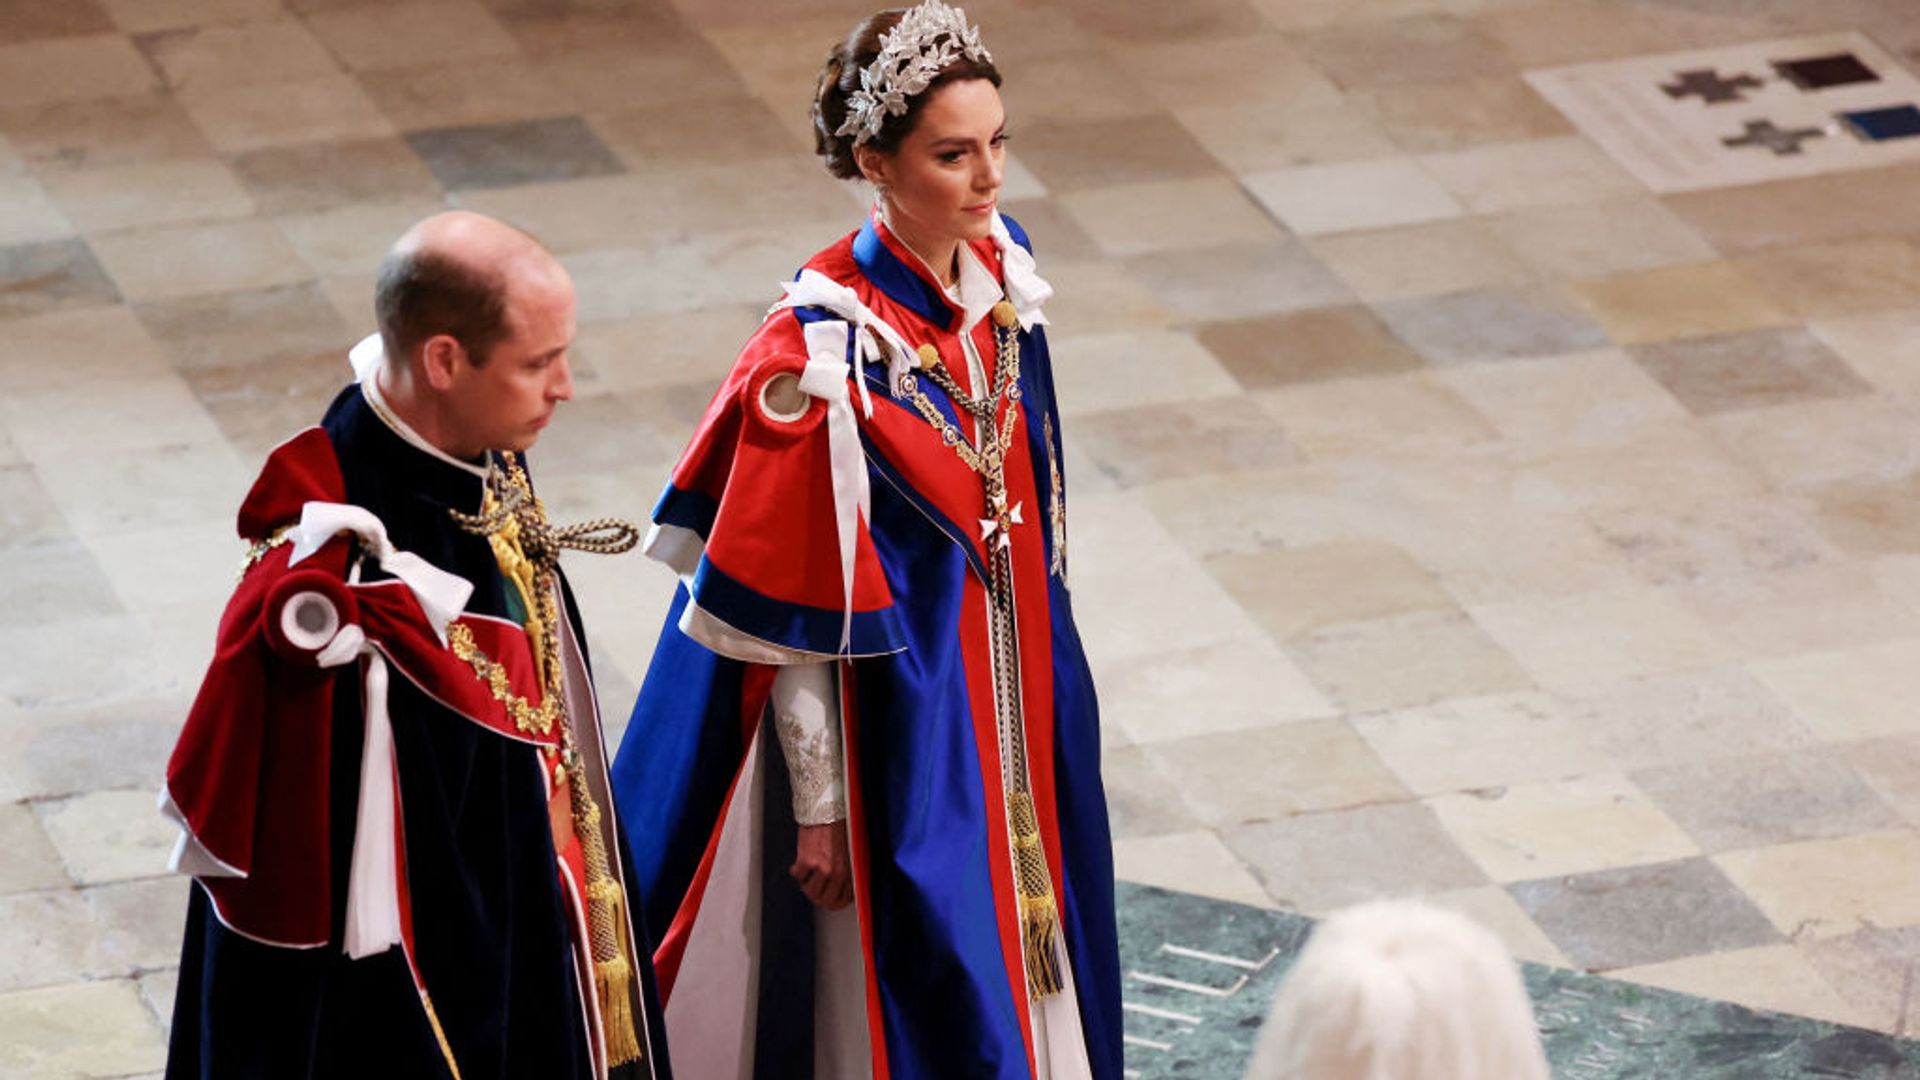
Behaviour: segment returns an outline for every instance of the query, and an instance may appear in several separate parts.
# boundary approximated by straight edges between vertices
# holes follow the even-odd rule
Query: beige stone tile
[[[1277,906],[1250,872],[1211,831],[1199,830],[1168,835],[1117,839],[1114,844],[1115,875],[1118,879],[1264,908]]]
[[[768,158],[785,153],[812,155],[812,142],[795,137],[772,109],[757,99],[743,95],[735,97],[707,97],[667,104],[646,103],[589,117],[589,124],[600,139],[635,171],[706,164],[729,164]],[[1015,197],[1003,186],[1002,203]],[[700,131],[699,139],[686,138],[686,131]]]
[[[742,345],[758,327],[765,308],[745,305],[675,315],[643,317],[582,325],[575,340],[574,355],[585,360],[592,370],[593,383],[616,391],[650,391],[694,382],[715,388],[730,369]]]
[[[1416,15],[1408,18],[1338,24],[1300,34],[1298,40],[1301,51],[1343,87],[1439,83],[1509,73],[1513,64],[1499,44],[1466,20],[1442,16]]]
[[[1906,165],[1667,196],[1662,200],[1725,255],[1736,255],[1764,248],[1869,237],[1910,235],[1920,231],[1920,205],[1906,197],[1920,175],[1920,165]]]
[[[1117,65],[1167,109],[1251,105],[1274,109],[1303,104],[1335,104],[1342,98],[1339,89],[1294,50],[1289,39],[1277,33],[1253,33],[1230,37],[1164,41],[1124,46],[1114,50]]]
[[[34,42],[108,32],[114,29],[114,25],[101,8],[86,0],[16,0],[0,13],[0,41],[8,44]]]
[[[1428,805],[1459,846],[1496,881],[1507,882],[1559,876],[1658,862],[1699,854],[1698,847],[1627,778],[1616,774],[1599,774],[1566,780],[1472,793],[1446,795],[1428,800]]]
[[[116,973],[131,973],[172,965],[179,961],[181,936],[192,878],[170,874],[159,877],[94,887],[80,891],[100,928],[99,950],[103,964]]]
[[[69,886],[70,882],[55,850],[31,809],[25,803],[7,803],[0,806],[0,848],[8,852],[8,857],[0,869],[0,895]]]
[[[1862,1025],[1885,1032],[1911,1032],[1916,1018],[1913,992],[1916,958],[1920,953],[1920,930],[1910,926],[1895,928],[1871,927],[1849,935],[1806,941],[1799,946],[1818,971],[1854,1007]]]
[[[1338,706],[1350,712],[1407,707],[1451,698],[1533,688],[1530,679],[1513,658],[1464,615],[1452,612],[1424,612],[1331,626],[1290,643],[1289,652],[1311,679]]]
[[[77,531],[92,538],[163,527],[231,520],[254,475],[239,465],[236,453],[216,431],[214,437],[195,442],[168,442],[145,447],[78,452],[37,462],[62,513]],[[207,416],[196,402],[192,411],[183,410],[178,425],[196,424]],[[159,436],[137,433],[119,436],[130,441]]]
[[[99,941],[101,928],[80,893],[62,887],[0,897],[0,944],[5,944],[8,963],[0,969],[0,994],[111,974],[113,966],[106,962]]]
[[[1725,262],[1706,262],[1624,273],[1576,285],[1575,290],[1619,344],[1636,344],[1741,331],[1790,323],[1792,315],[1764,296],[1757,281],[1736,264]]]
[[[178,690],[179,675],[156,661],[151,630],[135,616],[117,615],[78,616],[26,628],[0,624],[0,648],[17,661],[0,670],[0,695],[39,708],[65,708]]]
[[[1205,560],[1209,571],[1272,637],[1284,641],[1334,624],[1427,611],[1454,610],[1452,599],[1408,553],[1388,543],[1356,541],[1218,554]]]
[[[1732,260],[1775,305],[1801,319],[1820,319],[1910,310],[1920,301],[1920,251],[1908,241],[1886,237],[1771,249]]]
[[[1559,968],[1572,968],[1572,964],[1505,889],[1492,885],[1427,895],[1421,899],[1439,907],[1461,913],[1493,932],[1517,960]]]
[[[1293,231],[1306,236],[1410,224],[1458,217],[1464,212],[1458,202],[1428,173],[1411,159],[1392,158],[1310,165],[1247,176],[1243,181],[1248,190]]]
[[[1713,427],[1732,440],[1752,425],[1753,417],[1737,414],[1770,406],[1784,406],[1783,412],[1796,412],[1794,406],[1863,395],[1871,389],[1840,360],[1799,326],[1639,345],[1630,350],[1636,361],[1694,413],[1716,417]],[[1721,429],[1720,414],[1734,414]],[[1851,402],[1838,408],[1855,408]]]
[[[1920,473],[1891,481],[1870,481],[1837,485],[1815,494],[1818,529],[1833,544],[1851,553],[1871,556],[1920,550],[1920,504],[1915,503],[1914,494],[1920,490]]]
[[[231,520],[207,520],[180,525],[87,536],[87,547],[130,610],[143,615],[189,605],[203,613],[209,636],[226,603],[225,588],[233,579],[238,543]],[[155,552],[168,552],[162,573]]]
[[[1614,4],[1582,2],[1514,6],[1511,10],[1497,10],[1478,20],[1481,29],[1501,44],[1520,66],[1527,69],[1664,52],[1768,38],[1771,27],[1760,17],[1743,17],[1731,11],[1655,7],[1635,11],[1633,18],[1621,18]]]
[[[141,996],[155,1018],[164,1028],[169,1026],[177,994],[178,968],[168,968],[158,971],[144,973],[136,977]],[[164,1080],[159,1073],[134,1080]]]
[[[1618,445],[1549,451],[1522,465],[1524,473],[1546,480],[1573,504],[1589,512],[1683,510],[1707,503],[1760,497],[1767,489],[1759,472],[1732,455],[1725,446],[1705,433],[1692,421],[1648,421],[1632,440]]]
[[[1257,393],[1262,405],[1273,414],[1290,438],[1310,459],[1378,458],[1445,453],[1496,439],[1496,431],[1468,404],[1429,372],[1415,372],[1406,374],[1302,384]]]
[[[1489,287],[1513,287],[1527,284],[1533,272],[1480,220],[1449,220],[1311,238],[1312,251],[1364,300],[1373,301],[1449,293]]]
[[[1794,568],[1763,575],[1711,579],[1679,590],[1680,600],[1746,657],[1764,657],[1852,648],[1920,635],[1920,615],[1887,596],[1866,565],[1858,563],[1828,563]]]
[[[400,138],[376,138],[269,147],[235,157],[234,170],[257,199],[263,214],[280,215],[316,212],[370,200],[431,199],[441,197],[441,188],[423,161]]]
[[[1096,328],[1109,332],[1121,330],[1160,330],[1177,320],[1168,303],[1115,260],[1084,258],[1080,259],[1049,259],[1043,263],[1042,273],[1055,288],[1055,296],[1046,306],[1052,330],[1060,335],[1085,334]]]
[[[332,56],[298,19],[285,18],[162,31],[143,37],[141,43],[169,85],[176,89],[234,86],[329,74],[339,70]]]
[[[407,2],[364,5],[316,13],[308,17],[308,26],[351,70],[362,71],[441,65],[457,62],[480,64],[519,53],[518,45],[486,8],[471,0],[411,0]]]
[[[1487,228],[1528,267],[1546,277],[1563,280],[1583,280],[1713,259],[1714,249],[1662,204],[1645,196],[1594,202],[1525,208],[1498,215],[1487,221]]]
[[[1076,618],[1091,661],[1099,668],[1125,660],[1239,640],[1259,640],[1259,630],[1196,561],[1179,549],[1154,518],[1138,501],[1124,493],[1083,494],[1075,499],[1069,525]]]
[[[1230,849],[1248,863],[1279,906],[1323,915],[1345,905],[1372,899],[1423,895],[1486,886],[1486,876],[1454,843],[1426,805],[1416,802],[1397,802],[1293,817],[1240,827],[1222,834]]]
[[[1508,143],[1569,135],[1574,130],[1567,120],[1516,75],[1497,76],[1375,86],[1358,89],[1349,98],[1362,114],[1373,119],[1402,150],[1415,153],[1445,152],[1483,145]]]
[[[1134,745],[1151,745],[1195,736],[1244,731],[1333,715],[1333,708],[1284,652],[1264,639],[1254,638],[1168,652],[1164,655],[1136,657],[1101,665],[1095,672],[1096,685],[1100,688],[1103,723],[1118,727]]]
[[[1413,793],[1423,796],[1563,779],[1608,769],[1612,762],[1591,734],[1551,696],[1534,691],[1449,700],[1413,708],[1361,715],[1351,721],[1359,733]]]
[[[1129,256],[1169,250],[1280,240],[1283,234],[1266,214],[1245,195],[1237,184],[1224,178],[1138,184],[1079,191],[1057,196],[1056,201],[1075,219],[1108,255]]]
[[[1902,927],[1920,924],[1920,876],[1911,872],[1920,855],[1920,833],[1909,830],[1805,842],[1715,855],[1712,860],[1747,893],[1781,932],[1796,941],[1844,936],[1869,927]]]
[[[277,18],[284,12],[278,0],[96,0],[110,15],[121,30],[131,35],[191,27]]]
[[[538,119],[575,112],[573,100],[543,66],[517,57],[497,57],[482,63],[467,61],[438,66],[360,72],[358,79],[365,92],[397,129],[405,131]]]
[[[1730,756],[1797,751],[1815,745],[1815,738],[1792,712],[1744,667],[1731,664],[1716,668],[1622,682],[1591,695],[1561,702],[1564,709],[1619,768],[1632,771],[1716,760]]]
[[[38,805],[41,822],[74,879],[84,885],[155,876],[166,873],[167,860],[179,828],[160,815],[151,789],[127,791],[102,791]]]
[[[1281,819],[1300,813],[1404,801],[1409,795],[1396,777],[1343,720],[1309,720],[1242,731],[1192,737],[1153,744],[1147,750],[1202,822],[1227,829],[1245,823]]]
[[[152,69],[127,37],[117,34],[104,34],[0,47],[0,99],[12,107],[40,106],[142,93],[155,86],[158,81]]]
[[[1061,411],[1067,416],[1130,407],[1232,395],[1238,390],[1233,378],[1190,334],[1177,331],[1164,331],[1063,336],[1048,341]]]
[[[58,240],[74,235],[74,226],[49,197],[43,186],[31,176],[23,174],[0,176],[0,246]]]
[[[79,231],[92,234],[134,227],[244,218],[254,214],[255,202],[225,164],[215,158],[186,158],[47,174],[44,183]]]
[[[676,38],[646,50],[594,49],[536,59],[534,68],[548,81],[559,87],[577,110],[588,113],[617,111],[643,104],[680,103],[739,97],[766,72],[732,66],[699,39]],[[807,50],[793,50],[790,38],[783,44],[789,60],[805,57],[810,65],[806,76],[763,98],[774,107],[776,118],[788,120],[795,139],[811,133],[808,113],[817,68]],[[831,42],[834,33],[818,40]]]
[[[1842,741],[1920,732],[1920,721],[1911,705],[1920,689],[1920,639],[1911,638],[1854,648],[1755,661],[1750,666],[1755,676],[1786,704],[1809,730],[1824,741]]]
[[[1703,495],[1690,505],[1662,499],[1650,505],[1619,504],[1596,507],[1585,512],[1594,527],[1643,580],[1657,585],[1685,585],[1699,581],[1768,573],[1844,558],[1844,552],[1821,533],[1812,500],[1796,495],[1738,491],[1728,498]]]
[[[1580,694],[1601,691],[1611,684],[1641,676],[1709,667],[1729,658],[1729,648],[1707,625],[1668,595],[1652,589],[1626,589],[1612,592],[1469,606],[1469,613],[1542,687],[1559,693]]]
[[[1326,103],[1311,99],[1278,106],[1240,103],[1179,108],[1172,114],[1214,158],[1238,174],[1258,173],[1300,165],[1394,156],[1399,149],[1380,127],[1349,103]]]
[[[1866,1018],[1828,983],[1801,950],[1791,945],[1769,945],[1610,971],[1610,978],[1742,1005],[1749,1008],[1815,1018],[1841,1024],[1860,1025]]]
[[[1631,439],[1647,423],[1683,420],[1689,414],[1665,389],[1621,351],[1610,349],[1526,361],[1522,364],[1486,364],[1452,367],[1436,376],[1490,422],[1506,439],[1532,446],[1574,446],[1612,444]]]
[[[124,296],[131,300],[147,300],[297,283],[314,275],[278,230],[269,222],[245,221],[219,224],[163,226],[95,238],[90,244]]]
[[[0,115],[0,127],[21,156],[36,165],[58,169],[95,167],[147,160],[200,156],[212,152],[207,140],[170,93],[151,93],[133,96],[6,108]]]
[[[1636,196],[1643,190],[1637,182],[1581,136],[1566,136],[1483,146],[1455,152],[1430,154],[1420,158],[1421,164],[1469,210],[1479,215],[1549,205],[1590,203]]]
[[[1920,365],[1913,362],[1911,353],[1912,343],[1920,333],[1920,312],[1904,311],[1812,321],[1807,329],[1845,362],[1847,366],[1881,390],[1909,400],[1920,396]]]
[[[1195,322],[1242,318],[1353,302],[1353,294],[1298,240],[1289,238],[1282,240],[1262,239],[1230,245],[1166,250],[1136,255],[1125,260],[1125,270],[1149,289],[1181,321]]]
[[[1878,586],[1887,597],[1912,610],[1920,611],[1920,555],[1888,555],[1868,560],[1866,566]]]
[[[354,276],[356,280],[371,281],[380,262],[395,240],[417,221],[447,208],[443,199],[417,198],[357,202],[334,209],[277,218],[277,226],[303,260],[321,274]],[[371,306],[356,314],[354,325],[365,325],[371,317]]]
[[[1073,421],[1074,457],[1087,456],[1095,469],[1117,487],[1132,487],[1179,477],[1232,473],[1249,468],[1276,467],[1300,461],[1300,455],[1267,413],[1242,396],[1165,403],[1080,415]]]
[[[50,1080],[80,1077],[115,1077],[162,1068],[167,1051],[160,1028],[142,1003],[135,983],[129,979],[115,979],[0,995],[0,1026],[9,1036],[0,1046],[0,1069],[23,1080]]]
[[[1817,489],[1844,483],[1894,482],[1920,467],[1920,432],[1914,428],[1914,411],[1873,395],[1787,405],[1713,417],[1709,422],[1716,435],[1736,454],[1749,461],[1781,487],[1800,490]]]
[[[1420,357],[1397,339],[1369,308],[1363,305],[1343,305],[1281,314],[1215,322],[1199,328],[1197,336],[1245,388],[1258,389],[1333,378],[1389,374],[1423,367]]]
[[[861,206],[852,188],[831,178],[810,161],[796,158],[767,158],[743,166],[721,165],[660,170],[643,174],[539,183],[462,194],[461,201],[467,207],[511,221],[536,234],[556,252],[651,244],[706,233],[776,228],[798,219],[855,224]],[[805,257],[797,251],[788,260],[796,264]]]
[[[17,798],[50,799],[110,788],[156,791],[168,755],[177,738],[194,687],[181,687],[156,696],[71,707],[51,704],[0,714],[0,731],[6,735],[5,752],[0,754],[0,788],[10,787]],[[211,642],[215,629],[210,623],[199,628],[196,635]],[[237,539],[223,550],[237,550]]]
[[[1455,600],[1467,605],[1495,603],[1623,588],[1638,584],[1626,563],[1583,519],[1565,513],[1524,510],[1522,499],[1508,505],[1477,503],[1453,513],[1436,514],[1405,524],[1409,534],[1401,538]]]
[[[89,382],[60,383],[0,396],[0,414],[24,456],[42,467],[72,457],[151,448],[188,441],[218,441],[218,433],[177,375],[126,378],[110,391]]]
[[[224,153],[236,153],[268,146],[393,135],[395,130],[354,79],[341,73],[238,87],[182,92],[179,101],[215,147]]]

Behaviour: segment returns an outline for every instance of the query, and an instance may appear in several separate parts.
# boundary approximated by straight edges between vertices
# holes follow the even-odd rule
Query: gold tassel
[[[1060,992],[1063,988],[1058,946],[1059,918],[1038,823],[1030,792],[1015,790],[1007,793],[1009,828],[1012,836],[1015,870],[1020,900],[1020,915],[1030,997],[1037,1000]]]
[[[1059,919],[1053,897],[1049,895],[1037,898],[1021,897],[1022,926],[1026,968],[1030,997],[1037,1000],[1059,993],[1064,987],[1057,938]]]
[[[632,1004],[634,982],[630,943],[623,910],[623,891],[612,878],[603,878],[588,885],[590,902],[601,909],[602,925],[611,924],[615,940],[611,957],[600,958],[601,949],[595,949],[594,975],[601,1008],[603,1032],[606,1038],[609,1068],[642,1059],[643,1053],[638,1038]]]

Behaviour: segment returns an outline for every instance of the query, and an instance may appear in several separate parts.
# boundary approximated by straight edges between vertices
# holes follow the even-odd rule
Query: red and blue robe
[[[365,556],[364,542],[343,533],[296,561],[291,543],[272,546],[246,570],[222,618],[216,652],[169,765],[165,806],[186,830],[181,849],[198,872],[187,917],[167,1071],[168,1080],[443,1078],[592,1078],[606,1074],[590,969],[583,969],[579,875],[553,826],[551,757],[560,736],[521,731],[487,683],[453,652],[408,587]],[[507,674],[511,691],[538,705],[542,693],[529,642],[487,539],[457,529],[447,511],[477,512],[485,481],[472,469],[411,443],[378,416],[358,385],[339,394],[322,421],[273,451],[238,515],[241,538],[259,544],[298,522],[310,504],[346,504],[372,513],[392,544],[473,587],[456,621]],[[383,699],[391,741],[393,872],[399,916],[399,945],[356,960],[343,952],[361,783],[373,651],[386,675]],[[311,648],[290,642],[281,620],[290,596],[324,594],[344,621],[362,629],[369,653],[339,666],[320,667]],[[613,1072],[622,1078],[669,1077],[660,1016],[650,1007],[640,1031],[646,1060]],[[597,745],[598,714],[570,693],[576,735]],[[656,1003],[640,946],[642,1002]]]
[[[806,327],[837,315],[805,306],[774,311],[749,341],[724,381],[656,507],[650,549],[683,577],[612,772],[657,947],[656,960],[672,1028],[676,982],[712,985],[686,952],[709,911],[743,918],[757,968],[745,981],[751,1030],[739,1033],[754,1076],[812,1076],[814,933],[804,898],[785,876],[795,829],[783,800],[770,795],[750,806],[738,790],[753,778],[776,793],[783,769],[756,767],[779,743],[762,736],[775,663],[830,661],[837,664],[866,1021],[875,1078],[1032,1077],[1034,1033],[1009,845],[994,696],[987,585],[993,535],[983,535],[983,482],[891,382],[885,364],[865,364],[850,337],[846,357],[872,408],[855,407],[870,503],[854,536],[850,590],[842,568],[827,399],[814,395],[798,419],[771,415],[763,398],[770,381],[803,373],[810,358]],[[1110,836],[1101,780],[1097,706],[1065,579],[1059,419],[1044,332],[1036,324],[1020,330],[1019,415],[1005,481],[1024,522],[1010,530],[1021,693],[1031,780],[1089,1062],[1099,1080],[1121,1077],[1121,1021]],[[912,348],[932,345],[962,388],[973,394],[959,337],[963,311],[876,217],[805,266],[843,286]],[[752,829],[762,859],[747,906],[717,895],[728,829]],[[920,385],[950,423],[972,440],[973,419],[927,378]],[[996,346],[990,318],[970,330],[991,381]],[[981,240],[969,254],[1005,284],[1002,248]],[[1026,251],[1027,237],[1008,221],[1010,238]]]

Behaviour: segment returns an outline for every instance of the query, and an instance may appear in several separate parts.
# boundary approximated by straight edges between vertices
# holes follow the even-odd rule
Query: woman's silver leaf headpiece
[[[878,134],[887,117],[906,113],[910,98],[922,92],[945,67],[963,57],[986,64],[993,60],[980,41],[978,27],[969,27],[963,9],[950,7],[939,0],[928,0],[907,11],[893,29],[881,36],[879,54],[860,74],[861,87],[849,95],[847,117],[834,134],[854,136],[855,146],[866,143]]]

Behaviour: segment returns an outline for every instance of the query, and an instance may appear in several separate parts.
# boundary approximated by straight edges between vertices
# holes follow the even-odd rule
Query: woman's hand
[[[802,825],[798,827],[797,857],[789,872],[809,900],[816,905],[829,910],[839,910],[852,901],[853,893],[847,822],[843,820],[822,825]]]

